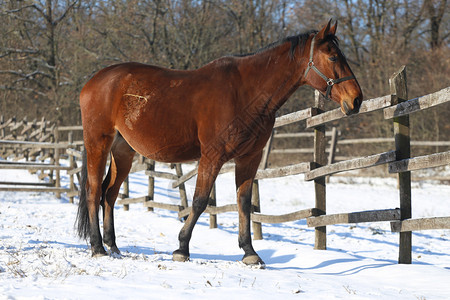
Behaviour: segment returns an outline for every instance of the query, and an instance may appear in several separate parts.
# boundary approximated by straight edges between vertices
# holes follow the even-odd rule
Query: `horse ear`
[[[335,34],[337,29],[338,21],[336,20],[335,24],[330,28],[329,33],[330,34],[336,35]]]
[[[317,37],[319,39],[323,39],[328,35],[330,31],[331,19],[330,19],[326,26],[325,26],[318,32]]]

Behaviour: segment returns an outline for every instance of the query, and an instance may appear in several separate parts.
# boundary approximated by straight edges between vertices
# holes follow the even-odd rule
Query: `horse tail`
[[[89,213],[88,209],[87,200],[87,194],[86,185],[88,176],[87,171],[87,159],[86,150],[84,150],[82,156],[82,165],[81,174],[80,191],[78,209],[76,221],[75,226],[77,230],[79,238],[86,239],[89,237],[90,229]],[[104,205],[106,191],[108,187],[111,180],[111,165],[110,165],[107,176],[105,178],[102,184],[102,192],[100,205]]]
[[[83,239],[87,239],[89,235],[90,229],[89,213],[88,209],[87,198],[87,175],[88,177],[87,170],[87,157],[86,150],[84,150],[82,156],[82,165],[81,174],[80,191],[78,209],[75,226],[77,228],[78,236]]]

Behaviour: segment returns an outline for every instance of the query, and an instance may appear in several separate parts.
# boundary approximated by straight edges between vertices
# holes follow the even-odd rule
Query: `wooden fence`
[[[407,101],[405,71],[404,67],[390,78],[391,94],[364,101],[360,109],[360,113],[351,117],[356,119],[359,115],[382,110],[387,121],[392,120],[394,128],[394,148],[377,154],[337,162],[333,162],[338,132],[334,129],[326,132],[326,123],[346,118],[339,109],[324,112],[323,98],[316,92],[315,107],[284,115],[276,119],[275,128],[301,121],[306,121],[306,128],[312,128],[314,141],[313,148],[313,161],[275,168],[267,168],[267,164],[272,138],[268,141],[260,168],[257,173],[253,188],[252,201],[252,219],[254,239],[262,239],[261,223],[279,223],[298,220],[306,218],[308,226],[315,228],[315,249],[326,249],[326,225],[368,222],[391,221],[391,231],[400,233],[399,249],[399,263],[411,263],[411,231],[429,229],[450,229],[450,217],[411,219],[411,171],[450,164],[450,151],[442,152],[416,157],[410,157],[409,114],[436,106],[450,101],[450,87],[434,93]],[[398,175],[400,208],[345,213],[328,215],[326,211],[326,176],[346,171],[371,167],[387,163],[390,173]],[[117,203],[123,205],[126,210],[130,204],[141,203],[150,210],[154,208],[166,209],[178,212],[179,218],[184,218],[190,213],[184,183],[198,173],[196,168],[184,174],[181,164],[172,164],[173,172],[163,172],[155,170],[155,162],[139,157],[133,164],[133,171],[144,171],[149,176],[147,196],[132,199],[128,195],[128,185],[126,180],[124,191]],[[259,180],[286,176],[304,173],[305,180],[314,182],[315,194],[315,207],[281,215],[266,215],[260,213]],[[180,205],[162,203],[154,201],[154,177],[159,177],[172,180],[172,187],[179,189],[181,201]],[[75,147],[76,143],[70,140],[69,133],[68,142],[64,142],[70,163],[70,190],[69,194],[71,198],[78,193],[73,179],[81,169],[75,165],[75,158],[80,158],[81,154]],[[217,227],[217,214],[237,210],[237,204],[216,207],[215,186],[211,193],[209,204],[205,212],[210,214],[210,227]],[[234,171],[234,165],[229,163],[223,166],[221,173]],[[80,128],[70,127],[66,130],[79,130]],[[329,144],[326,136],[332,137]],[[54,144],[55,154],[59,153]],[[330,149],[327,155],[327,144]]]
[[[12,118],[5,121],[4,117],[0,115],[0,157],[7,158],[12,158],[13,161],[9,160],[0,160],[0,169],[25,169],[35,173],[40,172],[39,177],[41,179],[48,177],[48,182],[30,182],[4,181],[0,182],[0,191],[7,191],[40,192],[48,192],[55,193],[59,198],[62,193],[67,193],[73,203],[73,197],[78,194],[76,187],[73,182],[73,176],[71,176],[70,188],[61,188],[61,171],[67,171],[70,176],[80,171],[77,168],[76,161],[73,155],[69,154],[69,166],[62,166],[60,163],[61,156],[66,154],[67,149],[80,148],[84,142],[80,141],[73,141],[73,131],[82,130],[82,126],[56,126],[56,124],[45,120],[28,122],[26,118],[20,121]],[[26,162],[16,162],[24,158]],[[65,140],[61,140],[66,131]],[[44,163],[48,158],[50,163]]]

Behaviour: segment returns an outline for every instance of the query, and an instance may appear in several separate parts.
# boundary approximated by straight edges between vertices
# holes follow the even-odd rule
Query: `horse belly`
[[[182,128],[179,126],[152,126],[142,126],[132,129],[131,129],[126,126],[120,126],[116,128],[131,147],[140,154],[150,159],[162,162],[169,162],[173,163],[197,160],[200,158],[200,150],[199,143],[194,134],[190,132],[186,132],[186,128]]]
[[[155,147],[155,145],[148,145],[148,147],[142,147],[141,151],[137,151],[149,159],[151,159],[162,162],[175,163],[187,162],[196,160],[200,159],[200,148],[194,145],[190,144],[167,144],[165,145],[156,145],[161,147]]]

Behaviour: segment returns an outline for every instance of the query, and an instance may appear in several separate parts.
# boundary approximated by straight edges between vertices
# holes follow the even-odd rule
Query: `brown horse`
[[[113,208],[121,184],[129,172],[135,151],[151,159],[163,162],[182,162],[199,160],[197,181],[191,212],[179,234],[179,249],[173,252],[173,260],[184,261],[189,260],[189,243],[194,226],[207,205],[212,186],[223,164],[233,158],[235,163],[235,178],[239,216],[239,245],[245,252],[243,259],[244,264],[264,264],[252,247],[250,227],[251,194],[252,184],[262,155],[262,151],[272,131],[276,112],[299,86],[307,84],[318,90],[339,104],[343,113],[350,115],[358,112],[363,98],[360,87],[338,46],[335,35],[337,23],[331,26],[331,21],[318,32],[312,31],[284,39],[249,55],[222,57],[196,70],[182,71],[135,63],[125,63],[111,66],[100,71],[81,90],[80,103],[84,133],[85,153],[83,164],[80,200],[77,219],[79,236],[85,238],[89,236],[93,255],[105,255],[99,224],[99,205],[103,207],[103,242],[113,252],[120,253],[116,245],[113,217]],[[107,157],[111,152],[111,164],[108,174],[102,184]]]

